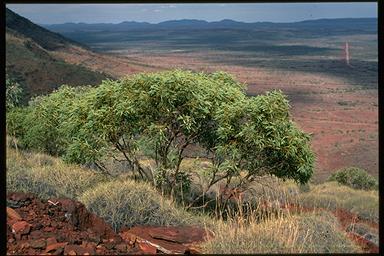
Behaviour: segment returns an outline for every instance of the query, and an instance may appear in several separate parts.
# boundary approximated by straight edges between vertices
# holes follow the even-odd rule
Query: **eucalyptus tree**
[[[314,158],[310,145],[310,136],[301,130],[291,121],[288,101],[280,91],[274,91],[254,97],[248,97],[245,92],[245,85],[237,81],[227,73],[219,72],[209,74],[178,70],[138,74],[115,81],[107,80],[97,87],[87,87],[76,89],[65,86],[47,96],[39,97],[32,102],[25,113],[26,117],[25,125],[17,128],[29,147],[44,149],[48,152],[64,156],[65,161],[80,163],[96,163],[102,170],[107,171],[102,164],[104,158],[121,155],[137,175],[158,187],[167,189],[170,194],[179,186],[188,187],[191,174],[181,168],[186,149],[191,145],[197,145],[205,151],[212,164],[207,175],[208,184],[202,194],[194,199],[191,205],[205,195],[210,187],[222,180],[229,184],[235,176],[239,181],[238,186],[253,181],[257,176],[269,174],[284,178],[291,178],[300,183],[306,183],[312,175]],[[155,162],[155,169],[149,169],[142,166],[140,160],[143,155]],[[143,150],[143,141],[147,146],[147,150]]]

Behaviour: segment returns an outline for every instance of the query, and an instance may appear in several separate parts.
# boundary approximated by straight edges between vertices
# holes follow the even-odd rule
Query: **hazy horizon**
[[[249,23],[258,22],[288,23],[309,20],[346,18],[377,18],[377,3],[372,2],[370,3],[256,3],[246,4],[242,3],[232,4],[208,4],[204,3],[200,4],[7,4],[6,7],[37,24],[51,25],[55,24],[72,23],[85,23],[89,24],[102,23],[118,24],[124,22],[147,22],[153,24],[161,23],[165,21],[186,19],[201,20],[212,22],[228,19],[236,21]]]
[[[130,20],[122,21],[117,23],[107,22],[94,23],[80,22],[68,22],[62,23],[52,24],[36,23],[39,25],[50,25],[71,24],[86,24],[90,25],[95,24],[113,24],[115,25],[127,22],[148,23],[154,25],[159,24],[164,22],[173,21],[189,20],[204,21],[209,23],[214,22],[219,22],[225,20],[229,20],[237,22],[248,23],[293,23],[307,21],[325,20],[332,19],[330,18],[322,18],[318,19],[310,19],[297,21],[289,22],[273,22],[267,21],[247,22],[230,19],[225,19],[212,21],[208,21],[200,19],[185,19],[167,20],[160,22],[155,23],[147,22],[143,22]],[[361,17],[357,18],[351,17],[347,17],[343,18],[332,18],[333,19],[377,19],[377,17]]]

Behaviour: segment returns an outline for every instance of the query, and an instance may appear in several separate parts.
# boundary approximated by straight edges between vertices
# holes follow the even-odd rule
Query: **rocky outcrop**
[[[68,199],[51,199],[47,201],[41,201],[32,194],[16,193],[9,193],[7,197],[7,254],[44,255],[92,255],[145,254],[168,253],[176,254],[193,253],[198,253],[198,244],[211,236],[203,229],[196,227],[136,227],[129,229],[122,229],[118,234],[101,218],[92,213],[88,212],[84,205],[79,202]]]

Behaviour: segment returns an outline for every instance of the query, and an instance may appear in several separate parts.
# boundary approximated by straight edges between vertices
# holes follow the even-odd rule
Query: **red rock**
[[[122,252],[126,252],[127,250],[127,245],[123,243],[119,243],[121,244],[117,244],[115,247],[118,251]]]
[[[46,241],[47,245],[47,246],[53,244],[57,243],[57,241],[55,237],[49,237],[49,239],[48,237]]]
[[[73,255],[71,256],[77,255],[75,251],[73,250],[70,251],[65,254],[69,255]]]
[[[55,230],[55,228],[53,227],[44,227],[43,230],[45,232],[51,232]]]
[[[84,253],[93,253],[95,252],[87,248],[85,248],[79,245],[74,245],[70,244],[72,245],[66,245],[64,248],[64,254],[70,254],[68,253],[72,252],[76,253],[71,255],[84,255]]]
[[[97,244],[100,243],[101,239],[100,240],[100,235],[94,233],[90,233],[88,236],[89,241],[94,242]]]
[[[92,249],[96,248],[97,244],[93,242],[87,242],[86,245],[87,248],[92,248]]]
[[[28,222],[24,221],[19,221],[12,225],[12,232],[16,234],[24,235],[29,233],[30,231],[31,226]]]
[[[64,250],[64,249],[60,247],[61,248],[55,249],[57,250],[53,253],[51,254],[54,255],[62,255]]]
[[[136,235],[129,232],[129,230],[123,230],[125,231],[121,231],[119,234],[122,238],[124,241],[128,242],[132,242],[134,243],[136,241],[137,237]]]
[[[35,231],[31,231],[30,234],[30,238],[35,239],[43,237],[43,232],[39,230],[33,230]]]
[[[51,252],[56,250],[60,248],[64,249],[63,248],[69,243],[67,242],[62,242],[64,243],[59,243],[51,244],[47,246],[45,252]]]
[[[30,193],[14,192],[12,193],[8,195],[7,194],[7,199],[9,199],[15,201],[25,201],[33,199],[35,197]]]
[[[20,247],[22,249],[28,249],[30,246],[31,245],[27,242],[25,242],[21,244]]]
[[[14,209],[8,207],[6,208],[7,216],[8,217],[13,220],[19,221],[23,219],[22,218]]]
[[[186,250],[184,254],[201,254],[201,248],[191,245],[193,246],[189,246]]]
[[[146,254],[156,254],[157,250],[156,247],[153,246],[146,243],[139,243],[139,246],[142,251]]]
[[[43,226],[41,223],[37,223],[34,227],[37,231],[38,230],[44,227]]]
[[[164,253],[173,253],[177,254],[186,252],[189,246],[200,243],[210,238],[212,235],[204,229],[197,227],[190,226],[176,227],[164,227],[142,226],[137,226],[127,230],[125,228],[120,234],[123,239],[129,243],[129,240],[131,240],[135,237],[137,241],[142,241],[146,240],[155,245],[156,245],[158,250]]]
[[[46,241],[44,239],[40,239],[38,240],[34,240],[30,242],[31,247],[35,249],[45,249],[46,245]]]
[[[111,250],[114,249],[115,245],[112,243],[105,243],[104,245],[107,250]]]
[[[36,249],[30,248],[28,249],[26,254],[28,255],[32,255],[36,254]]]

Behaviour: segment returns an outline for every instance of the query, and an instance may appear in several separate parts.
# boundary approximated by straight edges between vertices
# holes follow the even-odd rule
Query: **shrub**
[[[368,190],[377,189],[378,187],[378,181],[364,170],[356,167],[348,167],[350,168],[345,168],[338,171],[332,174],[328,179],[330,181],[336,181],[341,184],[344,185],[348,186],[355,189],[361,189]]]
[[[90,189],[83,194],[79,200],[85,204],[88,209],[103,218],[117,230],[125,226],[131,227],[137,225],[192,225],[203,225],[203,222],[198,218],[180,209],[174,207],[169,200],[165,199],[155,190],[148,184],[144,183],[140,183],[130,180],[116,180],[110,182],[101,184]]]

